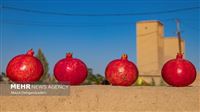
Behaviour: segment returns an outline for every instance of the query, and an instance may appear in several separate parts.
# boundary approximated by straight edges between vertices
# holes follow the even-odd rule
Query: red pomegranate
[[[105,72],[106,78],[112,85],[123,86],[130,86],[137,80],[138,76],[138,70],[134,63],[128,60],[128,56],[125,54],[123,54],[121,58],[122,59],[117,59],[110,62],[107,66]]]
[[[7,75],[8,78],[12,81],[18,83],[33,83],[39,80],[43,73],[43,66],[39,59],[38,59],[32,55],[34,55],[34,52],[31,48],[26,54],[22,54],[15,57],[8,63],[6,71]]]
[[[56,63],[55,67],[54,68],[54,73],[55,77],[60,83],[72,85],[78,85],[82,83],[86,78],[87,77],[87,73],[88,73],[86,64],[79,59],[73,58],[71,53],[67,53],[66,56],[66,58],[62,59]]]
[[[183,59],[183,55],[182,53],[178,53],[176,57],[176,59],[169,60],[169,61],[165,63],[162,69],[162,76],[165,82],[172,86],[178,87],[182,87],[187,86],[193,83],[196,78],[196,71],[195,67],[190,61]]]

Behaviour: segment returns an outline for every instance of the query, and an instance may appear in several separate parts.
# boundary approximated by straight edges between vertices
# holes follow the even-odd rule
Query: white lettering
[[[31,85],[29,84],[11,84],[10,89],[31,89]]]

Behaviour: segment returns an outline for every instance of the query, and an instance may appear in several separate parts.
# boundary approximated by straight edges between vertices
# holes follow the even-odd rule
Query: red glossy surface
[[[162,76],[166,83],[167,83],[172,86],[181,87],[187,86],[193,83],[196,78],[196,71],[195,67],[190,61],[183,59],[183,55],[181,54],[177,54],[177,55],[176,59],[169,60],[166,64],[165,63],[162,69]]]
[[[125,86],[129,86],[131,85],[137,80],[138,76],[138,70],[134,63],[130,61],[127,59],[127,55],[125,54],[123,55],[122,55],[121,59],[117,59],[110,62],[107,66],[105,72],[106,78],[112,85]]]
[[[34,53],[32,49],[25,54],[22,54],[15,57],[8,63],[6,71],[7,77],[12,81],[18,83],[33,83],[39,80],[43,73],[43,67],[42,63],[38,59],[33,56]]]
[[[80,84],[86,79],[88,71],[87,70],[87,66],[79,59],[73,58],[71,53],[68,53],[66,56],[66,58],[62,59],[56,63],[55,67],[54,68],[54,73],[55,77],[60,83],[74,85],[78,85]]]

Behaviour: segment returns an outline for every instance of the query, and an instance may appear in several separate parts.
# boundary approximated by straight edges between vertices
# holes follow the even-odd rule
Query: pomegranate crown
[[[122,54],[121,59],[123,60],[127,60],[128,59],[128,55],[126,54]]]
[[[70,52],[68,53],[66,53],[66,58],[72,58],[73,56],[71,55],[74,55]]]
[[[31,50],[28,50],[26,54],[32,56],[34,55],[34,53],[33,49],[29,49]]]
[[[183,53],[177,53],[176,58],[177,59],[182,59],[183,57]]]

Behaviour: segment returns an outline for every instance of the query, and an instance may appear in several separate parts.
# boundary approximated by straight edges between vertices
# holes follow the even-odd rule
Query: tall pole
[[[179,49],[179,53],[182,54],[181,40],[180,29],[180,22],[177,18],[176,20],[177,31],[178,43]]]

